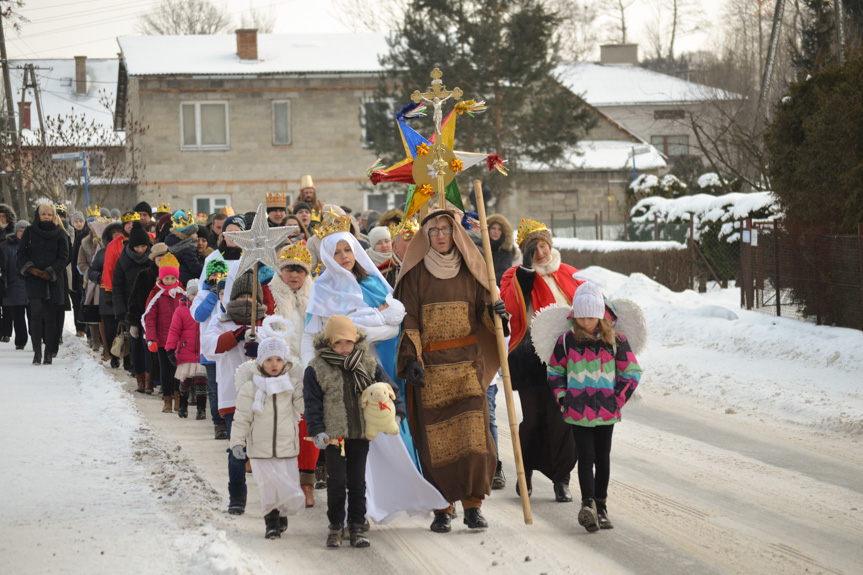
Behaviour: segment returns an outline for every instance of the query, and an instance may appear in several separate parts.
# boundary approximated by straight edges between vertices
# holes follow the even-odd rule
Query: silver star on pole
[[[275,250],[278,246],[287,242],[290,235],[296,230],[297,226],[268,227],[265,204],[261,203],[258,207],[253,223],[250,229],[246,231],[238,231],[224,232],[224,236],[228,238],[243,250],[238,266],[237,277],[241,276],[244,272],[252,268],[256,262],[260,262],[269,267],[277,274],[279,269],[278,256]]]

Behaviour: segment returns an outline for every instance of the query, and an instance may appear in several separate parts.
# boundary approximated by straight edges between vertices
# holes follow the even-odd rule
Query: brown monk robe
[[[483,498],[490,493],[496,465],[495,443],[489,429],[489,409],[485,391],[499,367],[493,324],[488,311],[490,300],[485,264],[478,250],[450,212],[439,209],[429,214],[409,246],[394,295],[404,304],[406,311],[398,353],[397,372],[412,385],[407,385],[408,419],[424,476],[449,502],[462,501],[466,522],[470,528],[485,528],[487,524],[480,511]],[[449,532],[453,508],[452,503],[449,508],[436,511],[432,532]]]

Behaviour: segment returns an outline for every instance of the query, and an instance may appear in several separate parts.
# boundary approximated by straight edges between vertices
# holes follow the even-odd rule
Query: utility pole
[[[43,114],[41,106],[41,96],[39,87],[35,72],[35,66],[31,63],[25,63],[22,76],[21,107],[22,110],[25,102],[28,89],[32,88],[38,116],[40,140],[43,149],[48,151],[48,148]],[[56,182],[52,163],[48,164],[50,186],[56,191]],[[18,137],[22,139],[22,134],[24,127],[23,119],[19,122],[18,131]],[[65,198],[65,193],[63,197],[54,197],[55,203],[61,203]]]
[[[8,55],[5,38],[4,24],[2,18],[2,11],[0,11],[0,61],[2,68],[7,116],[7,126],[4,126],[4,130],[11,138],[14,168],[13,175],[15,183],[17,187],[18,211],[19,216],[26,219],[28,213],[26,197],[24,192],[21,165],[21,153],[17,130],[8,128],[8,121],[14,122],[15,117],[9,68]],[[16,195],[9,193],[12,198]]]

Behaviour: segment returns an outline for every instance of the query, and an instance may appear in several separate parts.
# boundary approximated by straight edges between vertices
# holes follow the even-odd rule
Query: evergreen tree
[[[829,0],[805,0],[806,5],[803,24],[801,29],[800,47],[792,46],[791,51],[792,63],[796,70],[798,79],[802,79],[816,71],[823,70],[837,62],[837,53],[836,20],[833,6]]]
[[[411,0],[399,28],[390,38],[390,53],[381,60],[387,71],[373,103],[367,105],[364,123],[368,142],[385,161],[403,158],[403,149],[393,122],[393,112],[409,102],[413,90],[425,91],[430,82],[429,74],[436,66],[442,70],[444,83],[450,90],[457,86],[464,91],[464,98],[487,101],[488,112],[459,123],[456,132],[456,148],[468,151],[495,153],[508,161],[506,166],[515,171],[524,160],[548,162],[559,160],[593,124],[594,116],[580,99],[556,81],[554,74],[557,46],[554,41],[559,19],[538,0]],[[504,193],[504,181],[494,182],[488,178],[499,199]],[[431,122],[424,122],[418,130],[428,137],[432,131]]]

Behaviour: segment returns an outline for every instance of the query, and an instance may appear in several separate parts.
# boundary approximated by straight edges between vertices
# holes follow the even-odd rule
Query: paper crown
[[[55,212],[62,213],[67,213],[67,207],[65,204],[59,203],[58,204],[54,204],[54,206]]]
[[[230,217],[231,216],[235,215],[235,213],[232,207],[231,206],[227,206],[219,209],[219,213]]]
[[[419,224],[413,220],[407,220],[398,225],[392,225],[389,227],[391,240],[397,236],[400,235],[406,240],[410,241],[419,229]]]
[[[332,209],[326,213],[325,216],[321,221],[321,225],[314,230],[315,235],[322,240],[327,236],[339,232],[350,232],[351,221],[348,215],[339,215]]]
[[[294,260],[302,262],[310,266],[311,264],[311,255],[306,246],[302,243],[298,242],[287,246],[282,249],[279,255],[279,260]]]
[[[170,203],[167,203],[161,202],[157,204],[156,209],[156,213],[170,213],[171,209]]]
[[[311,219],[314,221],[318,221],[318,222],[322,221],[322,214],[313,208],[310,211],[311,215]]]
[[[286,194],[271,193],[266,195],[266,208],[280,208],[285,209],[287,204]]]
[[[517,242],[520,246],[528,236],[539,231],[549,231],[545,224],[529,219],[523,218],[520,223],[517,230]]]
[[[302,176],[300,182],[300,190],[307,188],[315,188],[313,181],[312,176],[307,174]]]
[[[205,226],[207,223],[208,219],[208,215],[202,212],[197,214],[195,220],[198,225]]]
[[[100,216],[101,213],[99,205],[95,205],[91,207],[87,207],[86,215],[89,217],[96,217]]]
[[[123,224],[136,221],[140,221],[140,214],[137,212],[128,212],[123,214],[121,220]]]
[[[173,215],[171,219],[174,228],[178,229],[182,229],[190,226],[196,223],[193,218],[190,211],[188,217],[183,210],[177,210]]]
[[[175,255],[168,251],[162,258],[159,265],[160,269],[168,267],[179,268],[179,263]]]

